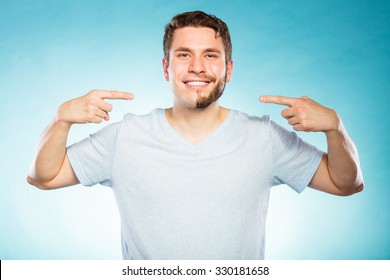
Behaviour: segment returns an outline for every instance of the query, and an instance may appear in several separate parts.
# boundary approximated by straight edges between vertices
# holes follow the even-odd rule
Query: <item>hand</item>
[[[112,111],[112,105],[104,101],[106,99],[117,99],[130,100],[134,98],[133,94],[125,92],[116,91],[100,90],[93,90],[87,94],[78,98],[73,99],[62,104],[58,110],[57,115],[57,120],[62,121],[69,125],[75,124],[90,123],[100,123],[104,120],[109,121],[109,115],[108,113]]]
[[[296,131],[315,132],[320,131],[324,132],[339,131],[340,120],[336,112],[329,108],[323,106],[308,97],[304,96],[299,98],[294,98],[279,96],[261,96],[260,101],[264,103],[270,103],[289,106],[289,108],[282,110],[281,114]]]

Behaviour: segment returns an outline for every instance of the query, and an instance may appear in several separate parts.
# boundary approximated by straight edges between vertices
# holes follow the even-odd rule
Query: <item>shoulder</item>
[[[258,116],[250,115],[246,113],[236,110],[231,110],[231,112],[233,120],[236,124],[248,126],[265,127],[269,127],[271,123],[271,119],[268,115]]]
[[[161,126],[161,121],[162,117],[164,114],[164,109],[157,108],[146,114],[137,114],[129,113],[125,115],[124,116],[122,122],[121,120],[122,126],[122,128],[130,128],[133,132],[136,128],[137,129],[144,131],[150,131],[156,129],[156,128]]]
[[[144,125],[148,123],[152,123],[159,122],[161,117],[164,113],[164,110],[162,109],[157,108],[148,113],[144,114],[138,114],[128,113],[124,116],[122,121],[125,125],[128,124],[135,124],[140,123]]]
[[[270,132],[283,133],[292,133],[294,134],[295,132],[289,130],[283,126],[273,121],[269,115],[257,116],[252,115],[239,111],[235,110],[231,110],[234,117],[235,121],[241,125],[247,125],[269,130]]]
[[[293,131],[291,131],[285,127],[273,121],[269,115],[257,116],[252,115],[235,110],[231,110],[232,116],[232,121],[234,125],[240,132],[247,131],[252,135],[257,135],[260,137],[264,137],[268,136],[272,141],[280,139],[290,139],[291,137],[295,137],[298,135]]]
[[[229,133],[233,138],[242,137],[246,142],[251,141],[258,143],[261,139],[262,141],[270,139],[271,121],[269,115],[258,116],[252,115],[236,110],[230,110],[229,123],[228,129]]]
[[[156,120],[160,117],[164,110],[159,108],[157,108],[146,114],[139,114],[129,113],[125,114],[123,118],[123,122],[136,122],[141,121],[148,122]]]

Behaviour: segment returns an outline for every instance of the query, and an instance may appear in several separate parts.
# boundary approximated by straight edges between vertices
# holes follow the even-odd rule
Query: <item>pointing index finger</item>
[[[293,106],[296,100],[296,98],[285,97],[283,96],[277,96],[265,95],[260,97],[260,101],[264,103],[270,103],[274,104],[285,105],[291,107]]]
[[[130,100],[134,98],[134,96],[132,93],[119,91],[111,90],[101,90],[100,92],[99,90],[100,97],[104,99],[117,99]]]

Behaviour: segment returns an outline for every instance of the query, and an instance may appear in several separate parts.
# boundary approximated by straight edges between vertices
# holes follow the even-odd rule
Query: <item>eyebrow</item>
[[[185,47],[180,47],[176,49],[175,48],[174,52],[190,52],[190,49]]]
[[[221,51],[219,49],[213,48],[208,48],[204,51],[207,52],[212,52],[216,53],[221,54]]]
[[[206,48],[203,52],[207,53],[210,52],[221,54],[221,51],[219,49],[215,48]],[[186,47],[179,47],[173,52],[191,52],[191,49]]]

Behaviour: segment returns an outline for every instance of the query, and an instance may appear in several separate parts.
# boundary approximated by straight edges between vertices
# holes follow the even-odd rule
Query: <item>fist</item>
[[[126,92],[115,91],[99,90],[94,90],[83,96],[70,100],[62,104],[59,108],[57,112],[57,119],[66,123],[70,125],[75,124],[96,123],[100,123],[104,120],[109,120],[109,114],[112,110],[112,105],[106,102],[105,103],[105,99],[115,99],[130,100],[134,98],[133,94]]]
[[[315,132],[321,131],[326,133],[332,131],[339,131],[340,121],[338,114],[333,110],[323,106],[308,97],[304,96],[299,98],[293,98],[281,96],[261,96],[260,101],[264,103],[270,103],[288,106],[289,107],[281,111],[281,114],[296,131]]]

